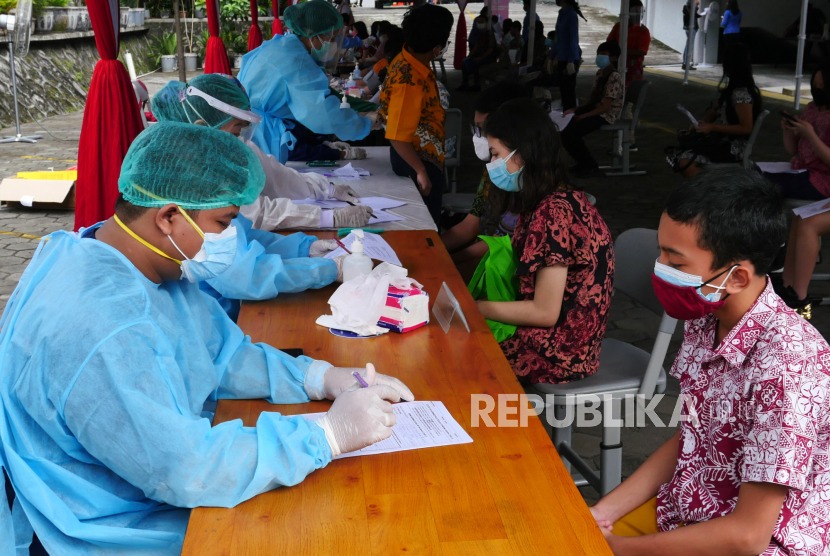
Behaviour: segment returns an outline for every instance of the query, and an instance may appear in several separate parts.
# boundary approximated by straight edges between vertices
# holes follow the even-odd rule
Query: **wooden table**
[[[434,318],[427,327],[402,335],[392,332],[372,340],[337,338],[313,321],[329,310],[326,302],[334,288],[284,295],[270,301],[244,304],[238,324],[255,340],[284,348],[303,347],[306,355],[342,366],[362,366],[372,361],[380,372],[400,377],[420,400],[440,400],[475,441],[468,444],[337,460],[308,476],[300,485],[266,492],[232,509],[198,508],[192,512],[183,551],[187,555],[385,555],[394,554],[492,555],[612,554],[538,418],[531,416],[525,428],[471,427],[471,394],[522,394],[520,386],[435,231],[394,231],[383,234],[410,272],[434,299],[444,280],[459,300],[472,330],[469,334],[457,319],[446,336]],[[238,418],[252,427],[263,410],[292,414],[326,411],[329,402],[275,406],[258,401],[219,401],[216,423]]]

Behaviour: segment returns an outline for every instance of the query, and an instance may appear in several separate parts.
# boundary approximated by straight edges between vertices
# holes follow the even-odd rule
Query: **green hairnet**
[[[188,123],[195,123],[201,120],[210,127],[221,128],[235,117],[210,106],[205,99],[197,96],[187,96],[185,92],[187,87],[191,86],[231,106],[245,110],[250,110],[250,102],[247,95],[241,85],[235,78],[221,74],[205,74],[196,77],[186,84],[178,81],[170,81],[153,97],[152,104],[153,113],[158,121],[172,121]]]
[[[126,200],[134,205],[146,207],[160,207],[173,202],[186,209],[198,210],[251,204],[257,199],[265,184],[264,170],[254,152],[235,136],[220,130],[178,122],[163,122],[154,125],[140,134],[133,142],[123,162],[119,180],[119,190]]]
[[[292,32],[303,37],[313,37],[321,34],[334,32],[343,27],[343,17],[333,5],[324,0],[311,0],[304,3],[289,6],[284,12],[285,23]]]

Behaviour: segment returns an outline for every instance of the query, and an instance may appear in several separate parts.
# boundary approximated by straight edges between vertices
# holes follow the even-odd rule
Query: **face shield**
[[[644,7],[638,7],[632,8],[629,14],[629,24],[634,26],[641,25],[644,20],[645,15],[645,11]]]
[[[192,86],[188,86],[186,90],[186,94],[185,101],[189,97],[194,96],[202,98],[208,105],[217,110],[232,117],[247,123],[248,125],[241,124],[241,128],[238,135],[245,140],[250,140],[262,118],[254,112],[245,110],[230,105]],[[235,130],[231,130],[231,133],[236,134]]]

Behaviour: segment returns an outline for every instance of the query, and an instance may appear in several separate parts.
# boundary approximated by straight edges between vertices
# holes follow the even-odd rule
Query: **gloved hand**
[[[566,65],[566,71],[568,75],[572,75],[576,73],[575,64],[571,62]]]
[[[337,149],[344,153],[343,159],[364,159],[367,157],[367,153],[365,149],[357,147],[353,147],[347,143],[338,141],[326,143],[331,148]]]
[[[391,387],[399,394],[400,398],[406,401],[414,401],[414,395],[408,387],[399,379],[376,372],[373,364],[369,363],[365,368],[350,368],[328,367],[323,376],[323,389],[327,399],[335,399],[344,392],[361,386],[352,373],[357,372],[369,386],[378,385],[383,385]]]
[[[309,248],[309,257],[322,257],[328,253],[335,250],[339,247],[336,241],[332,240],[317,240],[312,243]]]
[[[337,200],[357,203],[361,202],[356,192],[348,185],[342,185],[332,184],[332,191],[330,196]]]
[[[311,187],[313,191],[321,191],[323,199],[327,195],[331,188],[331,185],[327,177],[313,172],[299,174],[306,180],[306,183]],[[319,198],[322,196],[315,194],[309,196]]]
[[[342,283],[344,279],[343,269],[343,265],[344,259],[349,255],[343,255],[330,260],[332,260],[336,265],[337,267],[337,275],[336,282]]]
[[[333,210],[333,218],[334,226],[338,228],[361,227],[365,226],[369,221],[373,210],[369,206],[362,205],[341,208]]]
[[[359,117],[360,116],[370,119],[372,123],[371,130],[376,130],[382,128],[382,123],[379,118],[377,110],[372,112],[367,112],[359,113]]]
[[[393,388],[381,385],[344,392],[335,400],[330,409],[317,423],[323,430],[332,452],[332,457],[364,448],[391,436],[396,417],[389,402],[396,402],[401,399]]]

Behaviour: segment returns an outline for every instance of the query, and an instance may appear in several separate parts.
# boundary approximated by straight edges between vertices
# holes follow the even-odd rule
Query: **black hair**
[[[509,18],[505,18],[502,22],[502,29],[504,30],[509,29],[512,25],[513,20]]]
[[[378,37],[378,33],[380,22],[378,21],[373,21],[370,28],[370,32],[371,36]]]
[[[821,64],[818,69],[815,70],[811,76],[810,85],[813,86],[815,78],[818,73],[822,73],[823,83],[823,90],[830,91],[830,61],[824,60]],[[818,107],[815,97],[813,100]]]
[[[689,182],[675,188],[669,196],[665,211],[673,221],[697,227],[699,247],[713,254],[712,272],[746,259],[753,265],[756,275],[762,276],[767,273],[787,235],[787,221],[783,209],[783,201],[779,187],[769,182],[755,172],[739,168],[705,169]]]
[[[569,182],[565,165],[559,130],[540,106],[530,98],[518,98],[506,102],[489,115],[485,123],[486,136],[496,138],[510,150],[516,150],[524,163],[521,175],[521,189],[515,194],[505,195],[497,188],[491,188],[490,194],[495,208],[500,208],[502,213],[508,210],[524,214],[532,212],[546,196],[556,191],[568,191],[573,189]]]
[[[544,38],[545,36],[544,29],[544,25],[541,21],[537,21],[535,27],[535,35],[538,39],[539,37]]]
[[[730,11],[732,14],[736,15],[740,13],[740,9],[737,0],[727,0],[726,10]]]
[[[518,29],[520,32],[522,28],[522,24],[520,21],[516,20],[514,20],[513,22],[512,20],[511,28],[518,28]]]
[[[492,15],[491,17],[491,21],[494,25],[495,24],[499,23],[498,15]]]
[[[732,102],[732,93],[737,88],[746,88],[752,97],[753,121],[762,110],[762,99],[760,91],[755,82],[753,74],[749,48],[740,42],[727,47],[723,55],[723,75],[719,85],[719,96],[720,104],[726,106],[728,122],[733,124],[738,123],[738,117]]]
[[[639,7],[643,7],[643,4],[641,0],[630,0],[629,3],[629,8]]]
[[[391,63],[392,60],[399,55],[403,48],[405,39],[403,30],[396,26],[391,26],[387,33],[387,41],[385,45],[385,58]]]
[[[402,27],[405,37],[405,43],[414,53],[419,54],[427,53],[438,47],[443,48],[447,44],[454,20],[452,13],[444,7],[432,4],[425,4],[418,7],[414,7],[407,11],[403,18]]]
[[[600,44],[597,49],[597,54],[601,51],[607,52],[610,57],[615,57],[619,58],[621,54],[621,49],[619,45],[616,41],[608,41]]]
[[[357,21],[353,24],[353,28],[357,31],[358,37],[362,40],[366,40],[369,36],[369,34],[365,23],[361,21]]]
[[[341,14],[344,23],[344,27],[349,27],[351,19],[349,14],[347,13],[346,13]]]
[[[393,24],[388,21],[385,20],[378,23],[378,38],[383,35],[387,34],[389,29],[394,26]]]
[[[530,92],[525,86],[518,82],[506,80],[497,83],[483,90],[475,97],[474,104],[474,110],[482,114],[489,114],[495,112],[500,106],[509,101],[518,98],[530,98]]]
[[[556,31],[554,30],[552,30],[547,33],[547,38],[554,39],[556,35]]]
[[[126,225],[128,225],[144,215],[147,211],[152,210],[152,207],[144,207],[133,204],[126,200],[120,192],[115,204],[115,212],[120,220]],[[187,213],[191,218],[195,219],[200,210],[188,209]]]
[[[486,15],[483,14],[478,16],[474,19],[474,23],[487,23],[487,19]]]
[[[479,16],[486,16],[487,12],[487,6],[485,5],[481,10]]]

